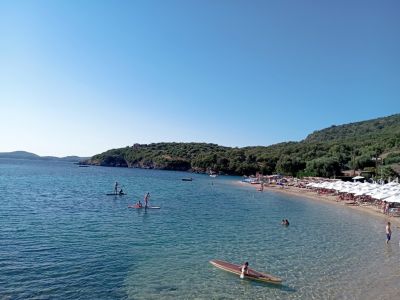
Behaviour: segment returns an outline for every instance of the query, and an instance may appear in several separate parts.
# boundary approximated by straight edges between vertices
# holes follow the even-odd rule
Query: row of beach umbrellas
[[[400,184],[395,182],[391,182],[387,184],[380,185],[380,184],[364,182],[352,182],[337,181],[333,182],[314,182],[307,184],[307,187],[318,189],[324,189],[331,190],[335,191],[339,193],[345,193],[352,194],[355,196],[369,196],[374,199],[387,201],[388,202],[396,202],[400,203]]]

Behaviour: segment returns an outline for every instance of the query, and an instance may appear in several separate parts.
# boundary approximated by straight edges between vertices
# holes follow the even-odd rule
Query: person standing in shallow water
[[[392,232],[391,230],[391,226],[390,222],[387,222],[386,229],[386,243],[388,243],[390,241]]]

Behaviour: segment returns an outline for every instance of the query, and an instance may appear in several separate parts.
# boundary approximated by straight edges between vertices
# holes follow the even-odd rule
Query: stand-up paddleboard
[[[258,272],[252,269],[248,268],[248,274],[244,274],[244,278],[247,279],[265,282],[267,283],[280,284],[282,283],[282,279],[271,275]],[[241,266],[239,265],[229,263],[224,261],[218,260],[211,260],[210,263],[216,267],[223,270],[234,274],[241,275]]]
[[[128,195],[125,193],[116,193],[118,194],[112,193],[108,193],[105,195],[110,196],[119,196]]]
[[[147,208],[144,206],[133,205],[129,205],[128,208],[141,209],[158,209],[162,208],[158,206],[148,206]]]

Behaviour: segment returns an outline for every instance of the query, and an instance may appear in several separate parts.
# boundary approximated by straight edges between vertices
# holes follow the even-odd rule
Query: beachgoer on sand
[[[386,229],[386,243],[388,243],[390,241],[392,232],[391,230],[391,226],[390,222],[387,222]]]

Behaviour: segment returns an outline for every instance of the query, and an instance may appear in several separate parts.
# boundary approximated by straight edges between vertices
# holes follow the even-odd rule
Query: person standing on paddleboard
[[[116,180],[114,187],[114,192],[117,196],[118,192],[118,185],[119,185],[117,181]]]
[[[144,199],[145,203],[145,208],[149,207],[148,206],[148,202],[150,198],[150,194],[148,191],[145,195]]]

